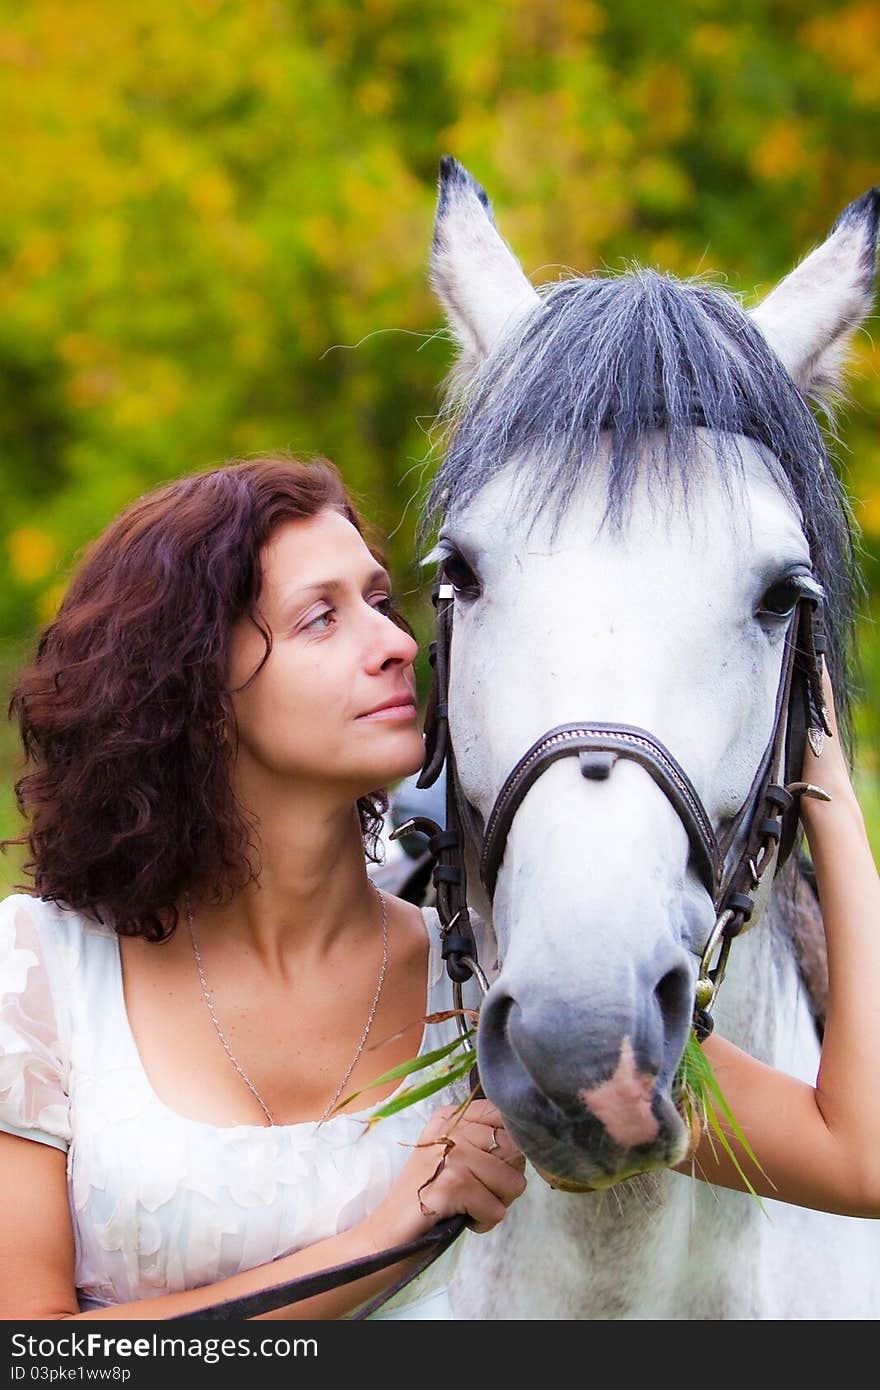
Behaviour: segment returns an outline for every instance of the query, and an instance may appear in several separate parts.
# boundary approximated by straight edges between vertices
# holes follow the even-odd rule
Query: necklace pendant
[[[825,732],[820,728],[809,727],[808,732],[808,738],[811,749],[815,757],[819,757],[823,751],[825,740]]]

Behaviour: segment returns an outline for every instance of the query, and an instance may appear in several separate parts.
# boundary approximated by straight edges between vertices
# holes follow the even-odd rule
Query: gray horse
[[[486,193],[454,159],[442,165],[431,274],[460,351],[450,384],[447,446],[425,509],[420,537],[455,588],[448,719],[463,794],[476,824],[484,826],[503,782],[524,751],[550,727],[586,719],[650,729],[687,772],[716,828],[732,824],[767,745],[793,604],[812,583],[823,596],[838,715],[845,732],[858,581],[850,513],[806,399],[835,390],[848,338],[870,308],[876,251],[877,192],[847,207],[828,236],[751,314],[727,290],[641,268],[617,275],[565,279],[536,292],[497,229]],[[741,1318],[875,1318],[880,1312],[880,1226],[720,1191],[669,1170],[687,1147],[671,1088],[688,1032],[697,966],[714,923],[713,905],[694,867],[687,834],[669,799],[636,762],[623,760],[602,780],[581,777],[576,759],[563,758],[533,783],[512,821],[491,902],[479,878],[473,844],[467,854],[469,904],[500,970],[481,1008],[478,1052],[482,1082],[537,1169],[605,1190],[572,1194],[532,1176],[526,1193],[491,1235],[465,1238],[453,1293],[459,1317],[476,1319]],[[806,961],[822,992],[822,954],[813,945],[817,906],[794,856],[779,877],[763,875],[749,929],[734,943],[717,1006],[718,1030],[752,1054],[813,1083],[818,1059],[816,1011],[803,975]],[[592,1112],[589,1126],[572,1120],[583,1101]]]

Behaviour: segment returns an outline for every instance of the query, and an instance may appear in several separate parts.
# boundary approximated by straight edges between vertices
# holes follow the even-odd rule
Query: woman
[[[332,464],[265,459],[234,464],[162,487],[133,504],[88,551],[12,698],[32,770],[17,784],[36,895],[12,893],[0,905],[0,1185],[17,1196],[0,1235],[0,1317],[22,1319],[176,1317],[406,1242],[447,1216],[464,1213],[478,1233],[490,1230],[524,1189],[523,1162],[494,1107],[481,1099],[456,1116],[451,1093],[442,1093],[365,1131],[364,1117],[396,1087],[372,1087],[340,1115],[329,1112],[415,1052],[412,1024],[450,1005],[433,913],[379,892],[368,877],[365,849],[375,844],[384,802],[375,789],[412,773],[423,760],[413,668],[417,644],[395,609],[388,579]],[[408,1273],[402,1264],[277,1311],[276,1318],[335,1319],[346,1315]],[[443,1278],[454,1248],[383,1307],[379,1316],[450,1316]],[[451,1021],[424,1026],[423,1052],[456,1035]]]
[[[523,1161],[490,1103],[478,1100],[453,1119],[451,1104],[408,1108],[362,1135],[364,1116],[393,1090],[392,1084],[359,1095],[356,1115],[328,1113],[415,1050],[409,1025],[425,1016],[426,924],[436,930],[435,914],[375,893],[365,871],[364,842],[379,825],[374,787],[410,775],[422,760],[412,668],[416,645],[394,612],[389,586],[332,466],[259,460],[195,476],[144,498],[121,517],[89,553],[13,698],[36,771],[20,783],[38,899],[14,893],[0,905],[0,1045],[0,1180],[20,1197],[0,1233],[0,1314],[7,1317],[171,1318],[411,1239],[443,1216],[465,1212],[478,1232],[492,1228],[523,1189]],[[739,1158],[758,1189],[786,1200],[853,1214],[880,1213],[871,1084],[880,1026],[867,980],[880,979],[880,885],[840,744],[832,739],[819,759],[808,750],[802,776],[829,791],[832,802],[801,801],[829,938],[830,992],[821,1074],[816,1089],[775,1072],[713,1035],[705,1047],[766,1177]],[[275,1312],[282,1318],[341,1318],[406,1271],[398,1268]],[[448,1317],[444,1284],[453,1250],[387,1305],[392,1316]],[[705,1136],[692,1160],[698,1176],[739,1188],[742,1176]],[[449,1006],[436,940],[428,951],[427,1012]],[[452,1022],[425,1027],[422,1051],[443,1041]],[[389,1039],[380,1052],[367,1051],[367,1038]]]

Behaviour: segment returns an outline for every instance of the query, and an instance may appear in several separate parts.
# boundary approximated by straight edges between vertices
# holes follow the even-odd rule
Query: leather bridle
[[[529,789],[549,766],[562,757],[577,755],[584,778],[606,780],[618,758],[630,759],[643,767],[669,800],[687,832],[691,858],[715,908],[715,924],[703,951],[695,993],[694,1026],[701,1041],[713,1028],[711,1009],[724,974],[730,945],[752,917],[756,893],[769,864],[775,859],[774,878],[790,855],[797,836],[800,795],[825,796],[821,789],[799,780],[808,735],[813,740],[832,733],[822,687],[822,663],[826,647],[823,604],[820,594],[806,593],[798,599],[787,630],[771,735],[743,804],[721,834],[717,832],[690,778],[668,749],[651,732],[633,725],[584,721],[553,727],[536,740],[507,775],[482,831],[479,815],[466,799],[458,780],[450,734],[448,700],[455,589],[441,570],[431,593],[437,616],[437,637],[428,650],[434,674],[425,720],[426,755],[417,787],[430,788],[446,765],[446,828],[424,817],[414,817],[396,829],[392,838],[415,832],[426,834],[435,864],[433,875],[447,969],[460,998],[460,985],[478,967],[477,950],[468,910],[465,850],[468,839],[476,852],[480,878],[491,903],[512,822]],[[744,844],[731,865],[728,861],[739,838]]]

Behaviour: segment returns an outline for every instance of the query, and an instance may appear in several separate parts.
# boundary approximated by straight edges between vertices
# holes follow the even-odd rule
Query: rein
[[[188,1313],[173,1316],[170,1321],[232,1320],[253,1318],[265,1313],[348,1284],[357,1279],[382,1270],[413,1254],[422,1253],[422,1259],[392,1286],[361,1307],[346,1320],[364,1320],[402,1288],[418,1276],[446,1250],[465,1228],[467,1217],[455,1216],[441,1221],[421,1236],[372,1256],[367,1256],[249,1294],[228,1300]]]

